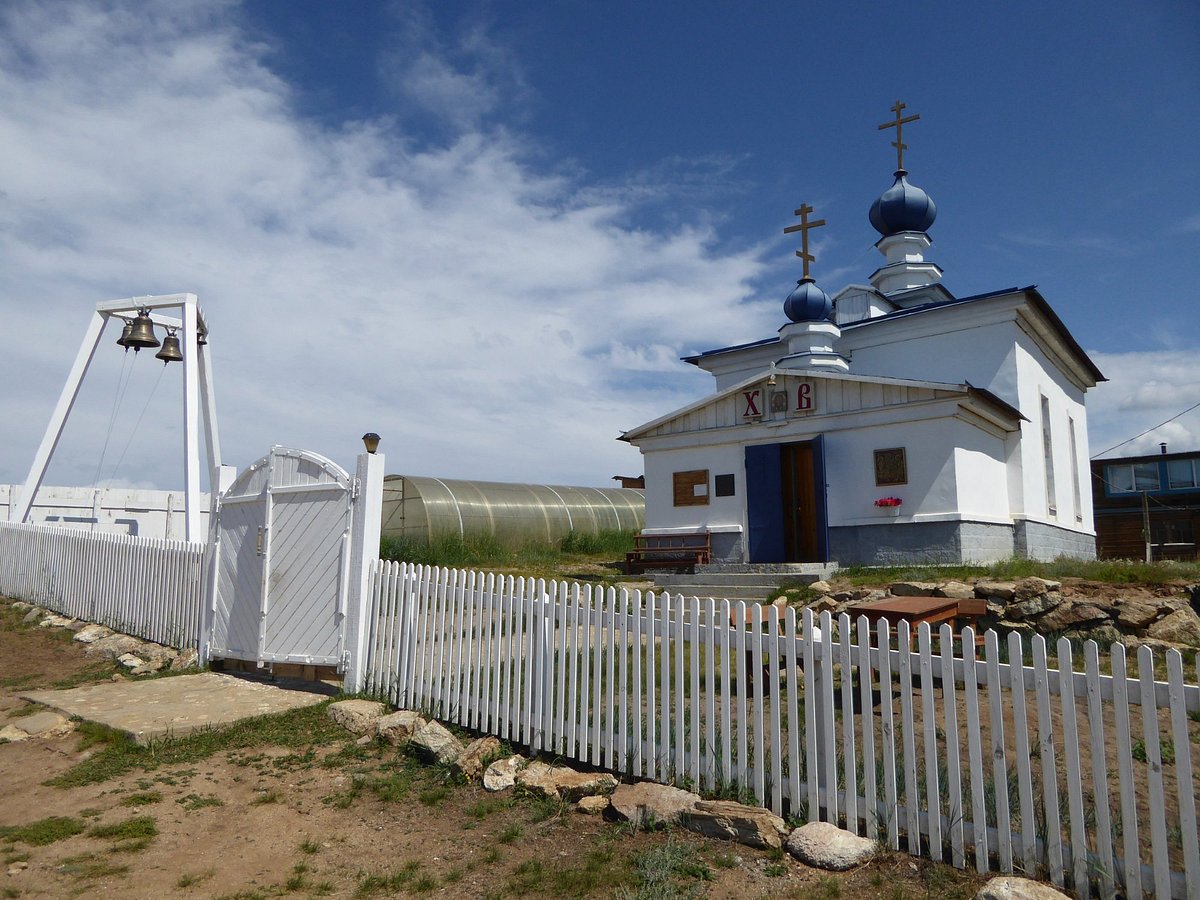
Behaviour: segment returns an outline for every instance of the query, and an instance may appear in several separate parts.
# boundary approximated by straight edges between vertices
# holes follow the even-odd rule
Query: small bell
[[[125,322],[122,331],[122,333],[117,342],[121,346],[127,351],[130,346],[129,339],[132,333],[133,327],[130,322]]]
[[[164,365],[172,361],[180,362],[183,359],[181,351],[179,338],[177,337],[174,329],[168,329],[168,335],[163,339],[162,348],[154,357],[163,361]]]
[[[208,336],[207,328],[199,328],[197,334],[197,346],[206,346],[208,342],[207,338]]]
[[[157,347],[161,344],[155,335],[153,326],[148,310],[142,309],[133,321],[130,334],[126,341],[126,346],[139,350],[143,348]]]

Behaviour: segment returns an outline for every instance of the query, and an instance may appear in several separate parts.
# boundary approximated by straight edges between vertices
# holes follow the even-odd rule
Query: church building
[[[714,376],[714,393],[621,435],[645,455],[646,535],[708,534],[714,563],[830,562],[860,564],[989,562],[1009,558],[1095,557],[1085,392],[1105,379],[1035,287],[1017,287],[957,298],[941,283],[942,269],[925,258],[937,209],[925,191],[909,182],[903,163],[902,126],[920,117],[902,117],[903,103],[894,106],[898,163],[894,183],[871,206],[869,216],[884,263],[862,284],[847,285],[830,298],[809,274],[808,231],[823,224],[806,204],[796,211],[802,244],[803,277],[783,303],[786,320],[777,336],[684,358]]]

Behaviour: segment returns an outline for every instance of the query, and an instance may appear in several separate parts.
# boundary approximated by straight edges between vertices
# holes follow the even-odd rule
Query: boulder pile
[[[976,623],[979,631],[992,627],[1002,632],[1016,632],[1095,640],[1103,645],[1120,642],[1131,648],[1146,644],[1158,649],[1200,647],[1200,584],[1172,592],[1166,589],[1152,595],[1144,590],[1120,596],[1120,590],[1065,592],[1062,582],[1035,577],[1028,577],[1010,581],[980,579],[970,583],[955,581],[931,582],[896,582],[882,590],[836,590],[827,582],[816,582],[809,588],[819,596],[808,605],[816,611],[828,610],[835,616],[846,610],[854,616],[853,606],[891,596],[928,597],[987,601],[987,614]]]

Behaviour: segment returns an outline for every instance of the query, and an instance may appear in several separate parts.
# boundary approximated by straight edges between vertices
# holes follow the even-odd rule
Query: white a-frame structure
[[[194,293],[137,297],[101,302],[97,306],[21,492],[9,509],[9,521],[25,522],[90,364],[109,320],[115,318],[123,325],[143,310],[148,310],[154,326],[178,330],[181,337],[184,372],[183,408],[184,412],[185,536],[186,541],[202,541],[200,506],[200,427],[204,428],[210,489],[216,494],[221,490],[220,454],[214,395],[206,345],[199,340],[208,330]],[[178,317],[163,314],[161,310],[179,310]]]

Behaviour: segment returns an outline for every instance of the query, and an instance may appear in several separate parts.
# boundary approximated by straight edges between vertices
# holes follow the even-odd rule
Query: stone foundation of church
[[[710,542],[711,562],[716,563],[743,563],[744,546],[743,535],[741,531],[735,532],[710,532]]]
[[[1061,556],[1082,559],[1096,559],[1096,537],[1044,523],[1029,521],[1020,521],[1016,523],[1014,535],[1014,555],[1041,560],[1052,560]]]
[[[1020,521],[1015,526],[977,522],[948,521],[941,522],[873,524],[830,528],[830,557],[842,565],[947,564],[994,562],[1016,556],[1050,561],[1060,556],[1092,560],[1096,554],[1094,537],[1043,523]]]
[[[943,522],[873,524],[830,528],[830,556],[842,565],[949,564],[998,561],[1011,557],[1014,552],[1014,531],[1013,526],[978,522],[947,521]]]

